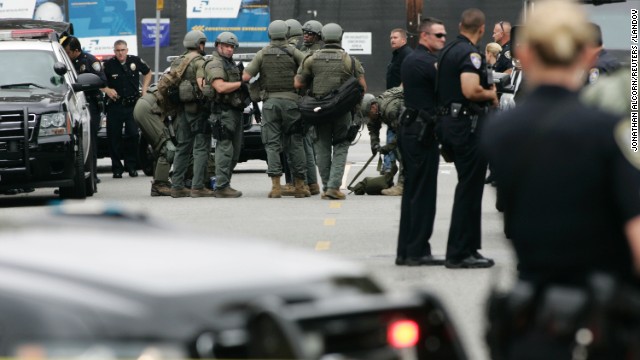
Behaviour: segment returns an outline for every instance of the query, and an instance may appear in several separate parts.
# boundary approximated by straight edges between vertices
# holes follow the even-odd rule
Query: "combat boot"
[[[191,193],[190,189],[186,188],[176,189],[177,188],[172,188],[170,194],[172,198],[177,198],[188,197],[192,194]]]
[[[296,179],[294,180],[295,186],[295,198],[302,198],[310,196],[310,194],[303,188],[305,187],[303,179]]]
[[[201,188],[203,189],[191,189],[190,195],[192,198],[209,197],[214,197],[214,191],[206,188]]]
[[[281,183],[280,185],[281,176],[273,176],[272,178],[271,176],[272,184],[272,188],[268,195],[268,198],[280,198],[282,197],[281,192]]]
[[[291,183],[286,183],[285,185],[281,187],[281,195],[284,196],[295,196],[295,189],[294,185],[290,184]]]
[[[218,198],[237,198],[241,196],[242,196],[242,192],[231,188],[232,187],[228,186],[222,189],[218,189],[214,192],[214,196]]]
[[[390,188],[381,190],[381,194],[383,195],[392,196],[401,196],[403,193],[403,186],[401,185],[396,185]]]
[[[312,183],[314,184],[309,184],[309,187],[310,195],[316,195],[320,193],[320,188],[318,184],[316,183]]]
[[[342,200],[346,199],[346,195],[336,188],[330,188],[322,195],[322,199],[327,199],[332,200],[330,199],[337,200]]]
[[[171,196],[171,188],[169,183],[164,182],[154,181],[152,183],[150,195],[153,197],[158,196]]]

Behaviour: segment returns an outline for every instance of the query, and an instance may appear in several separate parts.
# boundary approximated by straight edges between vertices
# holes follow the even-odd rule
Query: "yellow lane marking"
[[[329,203],[329,207],[333,209],[337,209],[341,208],[342,203],[338,201],[332,201]]]
[[[318,251],[325,251],[330,249],[331,242],[329,241],[318,241],[315,247],[315,250]]]
[[[335,226],[336,222],[336,219],[334,218],[328,218],[324,220],[324,226]]]

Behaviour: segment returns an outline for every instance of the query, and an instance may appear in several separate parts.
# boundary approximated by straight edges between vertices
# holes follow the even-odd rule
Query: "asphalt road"
[[[495,189],[486,185],[483,204],[483,254],[496,260],[496,265],[493,269],[451,270],[441,267],[398,267],[393,264],[400,216],[400,197],[348,195],[345,201],[322,201],[319,196],[301,199],[290,198],[274,199],[267,198],[271,182],[265,173],[266,163],[262,161],[251,161],[239,164],[231,182],[233,187],[243,192],[243,196],[237,199],[149,197],[151,178],[143,175],[130,179],[126,173],[122,179],[111,179],[108,159],[100,159],[99,164],[101,182],[98,193],[91,199],[101,200],[139,209],[164,221],[205,231],[213,236],[238,235],[245,237],[269,239],[292,246],[346,258],[362,263],[382,285],[391,291],[399,291],[416,288],[425,289],[440,297],[454,319],[470,359],[489,359],[483,339],[485,302],[489,291],[494,286],[507,287],[515,277],[515,264],[511,247],[502,234],[502,217],[495,209]],[[434,254],[443,255],[445,251],[453,197],[456,181],[456,171],[452,164],[441,162],[439,171],[437,209],[435,228],[431,242]],[[48,210],[46,204],[57,199],[52,189],[40,189],[32,193],[13,196],[0,196],[0,217],[6,215],[37,218],[38,213]],[[368,136],[364,135],[356,145],[350,148],[344,184],[345,188],[370,156]],[[359,177],[376,176],[375,161]]]

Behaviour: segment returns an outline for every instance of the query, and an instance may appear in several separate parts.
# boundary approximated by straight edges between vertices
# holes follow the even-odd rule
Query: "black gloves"
[[[380,151],[381,147],[379,143],[375,142],[373,143],[371,143],[371,147],[372,155],[374,155]]]

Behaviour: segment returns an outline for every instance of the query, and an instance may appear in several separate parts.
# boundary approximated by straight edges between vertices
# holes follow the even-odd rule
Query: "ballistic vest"
[[[222,68],[225,74],[222,79],[227,82],[236,82],[241,81],[241,72],[235,63],[230,59],[223,58],[215,50],[212,56],[212,58],[205,63],[206,88],[203,94],[217,103],[228,105],[235,108],[243,108],[244,100],[239,90],[225,94],[219,94],[211,86],[211,77],[209,75],[214,68]]]
[[[351,76],[355,76],[350,71],[350,66],[345,69],[345,61],[346,53],[340,49],[323,49],[316,52],[312,55],[313,88],[312,91],[315,96],[322,96],[334,89],[338,87]]]
[[[378,102],[380,109],[380,113],[382,117],[382,121],[393,129],[398,129],[398,122],[402,108],[404,105],[403,87],[395,87],[386,91],[378,96]]]
[[[260,73],[260,80],[261,88],[268,93],[279,92],[296,92],[293,83],[293,79],[296,73],[297,65],[293,57],[293,52],[295,48],[290,45],[282,48],[270,45],[263,49],[263,58]]]

